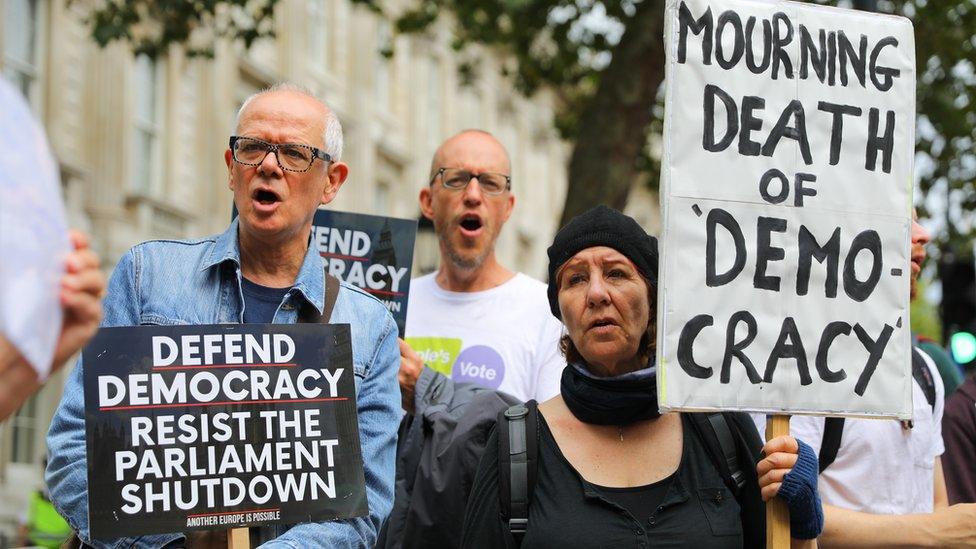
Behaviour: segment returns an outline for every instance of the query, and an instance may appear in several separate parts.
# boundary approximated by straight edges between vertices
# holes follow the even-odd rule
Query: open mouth
[[[280,197],[274,192],[268,189],[256,189],[252,195],[252,199],[263,205],[270,205],[280,201]]]
[[[477,231],[482,228],[483,224],[479,216],[472,214],[468,214],[461,217],[460,227],[466,231],[473,232]]]
[[[926,256],[924,252],[920,253],[913,253],[911,257],[911,262],[914,267],[920,270],[925,260]]]
[[[595,321],[591,324],[590,328],[599,328],[611,326],[615,326],[616,324],[615,322],[609,319],[600,319]]]

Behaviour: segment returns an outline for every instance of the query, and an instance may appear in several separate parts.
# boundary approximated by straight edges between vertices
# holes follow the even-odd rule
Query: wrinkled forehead
[[[249,104],[241,115],[237,130],[237,135],[247,135],[279,143],[288,142],[304,143],[318,147],[324,147],[323,136],[327,108],[312,98],[299,94],[270,93],[256,98]]]
[[[467,133],[456,136],[443,144],[436,154],[435,162],[439,165],[434,168],[443,167],[453,167],[462,168],[474,172],[491,172],[509,175],[511,171],[508,155],[502,144],[490,135],[478,133]]]
[[[588,270],[591,268],[596,267],[605,269],[614,266],[624,265],[636,271],[637,267],[629,258],[617,250],[613,248],[605,246],[596,246],[582,249],[574,255],[559,267],[556,274],[557,282],[561,280],[561,275],[565,272],[572,270]]]

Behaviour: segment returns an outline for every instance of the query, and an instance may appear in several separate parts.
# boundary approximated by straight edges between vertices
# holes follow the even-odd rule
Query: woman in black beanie
[[[763,547],[765,543],[764,500],[779,493],[789,505],[794,545],[813,546],[822,526],[822,513],[816,490],[817,459],[809,447],[790,437],[779,437],[762,446],[753,422],[745,414],[661,414],[657,404],[655,291],[658,265],[657,244],[632,218],[600,205],[568,222],[557,234],[549,250],[549,296],[552,312],[567,328],[561,345],[569,363],[563,373],[560,395],[541,404],[529,401],[524,410],[508,410],[509,417],[525,416],[529,452],[518,452],[526,443],[512,439],[509,420],[503,419],[490,437],[469,497],[462,536],[462,547],[724,547]],[[527,484],[527,508],[517,500],[521,484]],[[513,465],[527,454],[526,475]]]

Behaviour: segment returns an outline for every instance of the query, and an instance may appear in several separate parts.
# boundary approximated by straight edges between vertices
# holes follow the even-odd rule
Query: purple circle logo
[[[488,346],[478,345],[465,349],[457,358],[452,369],[452,379],[459,382],[473,383],[487,388],[496,389],[500,386],[505,374],[504,361],[498,352]]]

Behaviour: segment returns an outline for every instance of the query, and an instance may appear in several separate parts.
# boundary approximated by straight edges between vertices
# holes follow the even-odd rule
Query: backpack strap
[[[511,406],[500,414],[497,430],[499,438],[499,488],[500,508],[517,546],[521,545],[522,540],[527,530],[529,506],[532,500],[536,477],[538,446],[538,412],[537,403],[533,400],[525,404]]]
[[[712,413],[708,415],[709,423],[713,429],[717,438],[723,455],[728,468],[729,476],[734,486],[733,491],[734,494],[738,493],[742,488],[747,480],[740,466],[735,441],[726,416],[721,413]]]
[[[330,323],[331,317],[338,295],[340,287],[340,282],[338,278],[326,272],[325,277],[325,297],[323,309],[321,314],[313,307],[306,304],[300,311],[299,322],[310,323],[319,323],[326,324]]]
[[[819,472],[821,473],[831,464],[835,461],[841,442],[845,420],[843,417],[826,417],[824,424],[824,432],[818,457],[819,465]]]
[[[741,467],[736,444],[735,437],[729,424],[729,419],[721,412],[688,413],[692,420],[692,424],[703,442],[709,456],[718,470],[726,485],[737,499],[746,482],[746,476]]]
[[[931,372],[922,353],[918,348],[913,346],[912,349],[912,374],[915,381],[921,388],[926,400],[934,412],[935,408],[936,390],[936,386],[935,381]]]

